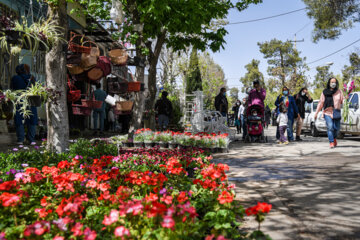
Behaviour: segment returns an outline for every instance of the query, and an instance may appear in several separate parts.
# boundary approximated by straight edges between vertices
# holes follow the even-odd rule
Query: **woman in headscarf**
[[[331,78],[328,80],[327,87],[323,91],[321,95],[320,99],[314,118],[317,119],[318,113],[324,108],[323,115],[326,122],[327,128],[327,133],[330,144],[330,148],[335,148],[338,144],[336,139],[340,130],[341,112],[341,106],[344,100],[344,96],[342,92],[339,88],[339,81],[335,78]]]
[[[24,143],[25,135],[24,122],[27,128],[27,139],[31,145],[35,145],[36,126],[38,122],[37,108],[33,106],[30,107],[31,115],[29,118],[24,119],[23,115],[19,111],[19,107],[18,105],[14,120],[16,129],[17,139],[17,144],[21,145]],[[26,64],[21,64],[16,67],[16,71],[17,75],[13,76],[11,80],[11,90],[24,90],[31,86],[36,81],[34,77],[30,74],[30,67]]]

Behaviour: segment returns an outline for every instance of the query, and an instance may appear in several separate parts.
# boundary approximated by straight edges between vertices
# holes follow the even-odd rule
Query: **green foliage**
[[[258,60],[252,59],[252,61],[244,67],[246,68],[247,72],[244,77],[240,78],[240,82],[243,84],[242,91],[243,92],[245,92],[247,88],[252,87],[253,85],[253,81],[257,80],[258,81],[260,82],[262,86],[265,86],[263,73],[260,72],[259,67],[260,61]]]
[[[315,75],[315,79],[313,83],[313,84],[315,87],[316,88],[324,89],[326,86],[328,79],[333,76],[333,73],[329,71],[330,67],[331,66],[319,66],[315,69],[317,70],[317,74]]]
[[[219,92],[221,87],[226,87],[226,83],[225,76],[224,72],[220,65],[214,62],[214,60],[210,57],[209,53],[206,52],[201,55],[199,60],[200,70],[202,78],[204,98],[204,109],[214,109],[214,100],[216,96]]]
[[[183,116],[182,109],[181,110],[181,105],[179,97],[179,95],[172,95],[168,97],[172,104],[173,112],[172,110],[172,115],[170,119],[170,124],[175,126],[176,128],[180,129],[181,127],[180,121]]]
[[[306,84],[305,70],[309,69],[305,63],[306,58],[301,58],[300,53],[295,49],[293,44],[289,41],[284,42],[276,39],[273,39],[270,41],[262,43],[257,43],[260,48],[260,52],[264,54],[264,58],[268,59],[268,74],[273,77],[277,80],[276,86],[279,90],[282,86],[286,86],[292,89],[296,89]]]
[[[74,144],[70,145],[69,150],[69,152],[70,156],[74,156],[79,155],[84,157],[87,158],[87,157],[98,158],[104,155],[110,155],[114,156],[117,155],[118,150],[116,145],[112,144],[109,144],[104,141],[98,140],[90,142],[92,141],[85,139],[78,139]]]
[[[314,19],[313,41],[317,42],[321,39],[335,39],[340,36],[342,31],[353,27],[353,23],[359,22],[360,5],[360,1],[358,0],[302,0],[307,6],[307,13],[310,18]]]
[[[356,53],[354,52],[350,54],[349,58],[350,66],[345,65],[342,71],[344,82],[348,82],[350,80],[354,78],[357,80],[360,80],[360,76],[356,76],[360,73],[360,56]]]
[[[186,84],[185,93],[187,94],[191,94],[196,91],[203,91],[202,84],[201,74],[199,66],[199,60],[197,51],[194,47],[193,49],[190,58],[189,66],[186,78]]]

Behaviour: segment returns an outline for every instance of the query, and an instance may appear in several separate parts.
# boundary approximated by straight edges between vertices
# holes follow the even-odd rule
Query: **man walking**
[[[294,96],[296,103],[300,116],[301,117],[297,119],[296,124],[296,141],[302,141],[302,139],[300,138],[302,126],[303,126],[303,122],[305,117],[305,103],[312,103],[313,101],[313,100],[310,95],[307,88],[305,87],[299,91],[299,93]]]
[[[163,90],[161,98],[156,102],[155,107],[156,112],[157,110],[158,116],[158,123],[160,130],[164,130],[168,128],[170,118],[172,114],[172,105],[169,99],[167,98],[168,94],[165,90],[164,92]]]
[[[228,112],[228,102],[226,96],[226,88],[222,88],[221,87],[220,92],[215,98],[215,107],[216,111],[220,112],[223,117],[226,117]]]
[[[99,82],[96,86],[96,91],[95,89],[94,94],[95,100],[100,101],[102,101],[102,106],[99,108],[93,110],[93,117],[94,129],[97,130],[98,130],[98,126],[97,124],[100,116],[100,133],[102,134],[104,130],[104,129],[105,109],[106,105],[105,101],[107,94],[104,90],[101,89],[101,85]]]

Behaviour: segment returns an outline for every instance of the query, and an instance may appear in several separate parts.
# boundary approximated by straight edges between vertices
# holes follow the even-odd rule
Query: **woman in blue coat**
[[[290,95],[290,92],[288,88],[284,86],[282,90],[282,92],[277,98],[275,104],[277,107],[277,112],[279,115],[279,108],[280,104],[284,104],[285,107],[287,107],[288,120],[287,133],[288,141],[294,141],[293,131],[293,127],[295,119],[296,118],[300,117],[297,105],[294,97]],[[277,126],[277,130],[276,137],[278,140],[280,137],[279,129]]]
[[[25,138],[25,134],[24,123],[27,128],[27,138],[30,144],[35,144],[36,126],[38,122],[37,108],[33,106],[30,107],[31,114],[29,118],[24,119],[23,115],[18,111],[20,107],[18,105],[14,120],[16,129],[17,139],[17,144],[23,144]],[[16,71],[17,75],[13,76],[11,80],[11,89],[16,90],[25,90],[30,86],[35,83],[36,79],[30,74],[30,67],[26,64],[21,64],[16,67]]]

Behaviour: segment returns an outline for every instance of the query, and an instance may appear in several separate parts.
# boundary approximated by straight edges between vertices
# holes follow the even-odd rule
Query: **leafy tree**
[[[247,69],[247,72],[244,77],[240,78],[240,82],[243,84],[242,91],[243,92],[245,92],[248,87],[252,87],[253,85],[253,81],[257,80],[262,84],[260,85],[265,86],[263,74],[260,72],[259,67],[260,61],[258,60],[252,59],[252,61],[244,67]]]
[[[329,71],[330,67],[331,66],[319,66],[315,69],[317,70],[317,74],[315,75],[315,79],[313,83],[313,86],[318,89],[323,89],[326,87],[328,79],[333,76],[333,73]]]
[[[196,91],[201,91],[203,90],[202,85],[201,74],[199,66],[199,60],[197,51],[194,47],[193,49],[190,58],[188,72],[186,78],[185,93],[187,94],[191,94]]]
[[[214,100],[216,96],[219,92],[222,87],[226,87],[227,83],[225,79],[225,75],[223,70],[220,65],[214,62],[209,53],[205,52],[206,53],[201,54],[199,58],[199,65],[202,78],[202,83],[204,98],[204,109],[214,109]]]
[[[230,94],[231,102],[234,103],[239,99],[239,89],[235,87],[234,87],[230,89]]]
[[[347,83],[350,82],[348,81],[353,79],[358,82],[360,81],[360,76],[357,75],[360,73],[360,56],[356,53],[354,52],[350,54],[349,57],[350,66],[345,65],[342,71],[342,74],[344,83]],[[360,87],[357,87],[357,91],[359,88]],[[360,85],[358,84],[356,84],[356,86]]]
[[[279,89],[282,86],[286,85],[292,89],[296,89],[299,85],[304,84],[304,80],[307,80],[304,76],[304,70],[308,68],[305,63],[306,58],[301,58],[300,53],[295,49],[293,44],[289,41],[284,42],[280,40],[274,39],[267,42],[261,43],[257,43],[260,48],[260,52],[264,54],[264,58],[268,59],[268,74],[273,77],[278,79],[281,86],[278,86]]]
[[[340,35],[342,30],[345,30],[353,27],[353,24],[360,21],[360,1],[358,0],[302,0],[307,6],[307,13],[310,18],[314,19],[313,41],[316,42],[322,39],[336,39]]]

